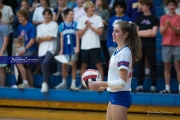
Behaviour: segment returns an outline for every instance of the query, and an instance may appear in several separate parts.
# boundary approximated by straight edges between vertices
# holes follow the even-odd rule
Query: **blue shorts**
[[[118,105],[123,106],[127,108],[129,108],[131,105],[132,99],[129,91],[120,91],[118,92],[110,92],[110,103],[113,105]]]

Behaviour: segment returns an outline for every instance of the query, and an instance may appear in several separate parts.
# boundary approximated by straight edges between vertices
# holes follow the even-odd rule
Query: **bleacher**
[[[106,110],[106,105],[108,102],[108,98],[109,94],[105,90],[104,92],[100,92],[85,90],[76,91],[64,90],[55,90],[54,87],[62,80],[61,76],[50,76],[50,91],[46,94],[42,94],[40,91],[41,85],[43,80],[41,75],[34,75],[34,84],[35,88],[29,88],[22,90],[10,88],[11,85],[15,84],[15,78],[13,74],[7,74],[7,79],[6,83],[7,87],[3,88],[0,88],[0,106],[9,106],[30,107],[53,108],[77,109],[94,110]],[[131,112],[145,112],[144,108],[153,107],[154,105],[154,108],[158,107],[169,106],[168,110],[177,110],[173,113],[180,114],[180,110],[176,107],[180,107],[180,95],[177,94],[178,90],[178,83],[176,77],[176,73],[173,67],[172,70],[171,88],[172,94],[160,94],[156,93],[154,94],[148,93],[151,85],[151,81],[150,78],[145,78],[143,87],[146,92],[142,93],[137,93],[131,92],[132,98],[132,106],[130,109]],[[157,91],[163,90],[165,85],[163,74],[164,69],[162,59],[161,51],[162,47],[161,45],[162,37],[158,31],[156,45],[157,64],[158,70]],[[153,0],[156,7],[156,14],[160,19],[160,16],[164,14],[163,8],[161,7],[163,3],[162,0]],[[137,79],[134,77],[132,81],[132,92],[136,88],[137,84]],[[79,85],[81,81],[79,75],[77,78],[77,85]],[[70,86],[71,78],[72,77],[68,76],[68,86]],[[56,65],[52,63],[51,67],[56,69]],[[137,68],[135,68],[134,74],[136,77]]]

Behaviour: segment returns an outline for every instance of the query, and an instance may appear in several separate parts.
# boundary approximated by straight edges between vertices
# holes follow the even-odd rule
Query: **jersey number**
[[[67,35],[67,44],[71,44],[70,35]]]

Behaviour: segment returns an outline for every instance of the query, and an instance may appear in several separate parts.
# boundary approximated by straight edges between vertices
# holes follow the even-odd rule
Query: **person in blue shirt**
[[[135,22],[137,18],[141,15],[143,15],[143,11],[142,13],[140,6],[141,7],[139,2],[137,1],[139,0],[130,0],[128,3],[127,12],[126,10],[126,15],[128,15],[131,19],[134,23]],[[155,7],[154,4],[150,10],[153,15],[155,15]]]
[[[72,90],[78,90],[80,89],[76,87],[76,67],[77,55],[79,52],[79,41],[77,29],[77,23],[73,21],[74,15],[74,14],[72,9],[67,9],[62,13],[64,13],[65,21],[60,24],[59,30],[61,38],[60,39],[60,43],[61,49],[59,53],[61,55],[62,55],[66,56],[70,58],[69,61],[73,61],[71,65],[72,69],[72,80],[70,88]],[[62,66],[62,82],[58,84],[55,88],[58,89],[67,89],[66,76],[67,78],[67,64],[63,63]]]
[[[112,32],[113,34],[113,25],[118,21],[131,21],[131,20],[126,14],[125,16],[126,6],[126,2],[123,0],[116,0],[114,3],[113,9],[114,7],[116,14],[116,15],[111,17],[109,20],[108,25],[108,35],[107,42],[107,46],[109,50],[109,55],[111,56],[115,50],[117,46],[118,45],[114,42],[113,41]]]
[[[28,15],[29,15],[27,11],[22,9],[17,12],[18,18],[20,25],[18,27],[18,35],[19,37],[23,37],[24,41],[24,44],[25,50],[19,53],[19,56],[25,56],[30,57],[31,55],[31,57],[35,56],[36,52],[36,46],[35,41],[36,33],[34,25],[32,23],[28,22]],[[23,89],[30,86],[31,87],[33,87],[33,78],[32,73],[30,69],[30,64],[17,64],[17,67],[19,70],[23,80],[23,83],[18,85],[17,87],[21,89]]]
[[[31,22],[32,22],[33,12],[29,11],[30,5],[28,1],[26,0],[22,0],[21,4],[21,8],[19,9],[22,9],[27,10],[29,14],[28,21]],[[19,24],[20,24],[18,20],[18,16],[17,15],[14,17],[13,24],[12,24],[14,28],[14,38],[17,38],[18,36],[18,31],[17,31]]]

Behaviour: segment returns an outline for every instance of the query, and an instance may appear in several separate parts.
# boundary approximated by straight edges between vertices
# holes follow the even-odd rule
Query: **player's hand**
[[[169,20],[166,24],[167,28],[169,26],[171,26],[171,24]]]
[[[95,90],[98,91],[101,87],[100,86],[100,82],[91,82],[89,83],[89,87],[91,90]]]
[[[99,91],[100,92],[105,90],[107,88],[103,87],[101,87],[96,91]]]

